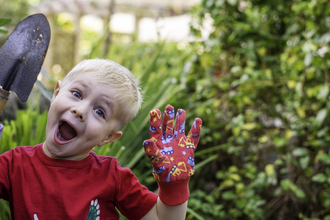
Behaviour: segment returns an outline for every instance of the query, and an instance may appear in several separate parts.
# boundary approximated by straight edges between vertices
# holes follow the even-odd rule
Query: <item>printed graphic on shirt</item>
[[[100,206],[97,199],[96,198],[94,202],[94,200],[91,201],[91,205],[87,216],[86,220],[100,220],[99,213],[100,215],[100,209],[99,211]]]
[[[100,220],[99,213],[100,215],[100,209],[99,211],[100,206],[97,199],[93,200],[92,199],[90,207],[86,220]],[[36,213],[35,215],[34,213],[34,220],[39,220]]]

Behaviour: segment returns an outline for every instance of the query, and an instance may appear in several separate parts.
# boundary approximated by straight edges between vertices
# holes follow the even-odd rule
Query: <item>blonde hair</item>
[[[139,84],[140,83],[138,79],[134,77],[132,73],[126,68],[113,61],[105,59],[100,59],[96,58],[96,59],[85,60],[77,64],[67,75],[63,80],[61,84],[63,85],[67,82],[73,79],[77,74],[89,72],[99,79],[101,83],[107,84],[112,86],[116,89],[117,93],[116,98],[117,98],[119,110],[117,115],[115,115],[118,122],[115,128],[118,131],[122,129],[129,121],[135,117],[139,110],[143,101]]]

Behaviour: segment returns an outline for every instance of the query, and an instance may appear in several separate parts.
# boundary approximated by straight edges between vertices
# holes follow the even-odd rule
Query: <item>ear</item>
[[[61,81],[59,79],[56,83],[55,88],[54,86],[54,91],[53,96],[51,102],[52,103],[58,94],[59,93]]]
[[[122,135],[122,131],[115,131],[117,132],[113,132],[110,134],[98,144],[98,146],[102,146],[108,143],[113,142],[119,139]]]

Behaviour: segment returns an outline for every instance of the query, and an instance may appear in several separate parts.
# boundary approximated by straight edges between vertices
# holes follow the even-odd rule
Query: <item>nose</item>
[[[75,117],[79,118],[80,121],[84,121],[86,120],[87,112],[87,107],[83,105],[75,105],[77,106],[73,106],[70,111],[71,111],[71,113],[75,115]]]

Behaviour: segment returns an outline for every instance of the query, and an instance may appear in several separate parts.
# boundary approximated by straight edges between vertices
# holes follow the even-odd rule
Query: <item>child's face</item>
[[[115,89],[108,85],[103,84],[89,73],[77,74],[71,81],[68,81],[62,86],[59,81],[55,87],[54,94],[49,111],[46,133],[46,140],[43,147],[45,154],[52,158],[76,160],[82,159],[88,156],[91,149],[97,145],[101,146],[107,143],[117,140],[122,134],[120,131],[113,131],[116,121],[115,116],[120,110],[116,104]]]

